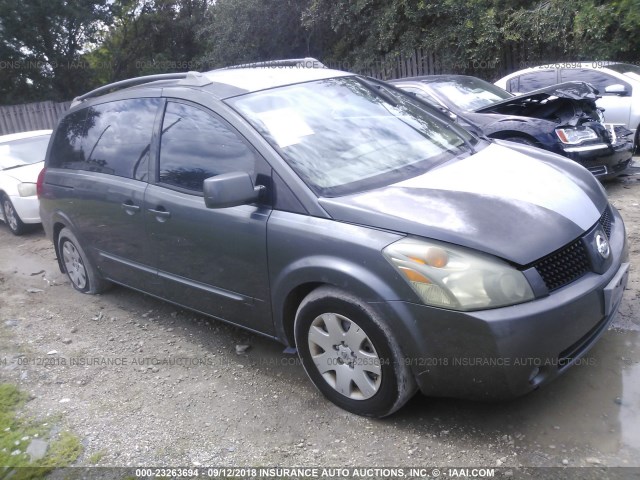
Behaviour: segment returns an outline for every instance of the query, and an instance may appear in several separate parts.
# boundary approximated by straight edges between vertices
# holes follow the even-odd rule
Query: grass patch
[[[23,421],[17,418],[17,410],[26,402],[27,396],[13,385],[9,384],[0,384],[0,467],[8,467],[9,472],[14,469],[11,479],[22,480],[41,478],[54,468],[67,466],[73,463],[82,453],[82,447],[78,438],[70,433],[64,431],[54,439],[48,438],[50,433],[46,425]],[[46,454],[43,458],[32,462],[26,451],[32,440],[37,438],[50,442]],[[4,474],[10,474],[5,469]]]
[[[104,451],[100,451],[93,454],[88,458],[88,462],[91,464],[96,464],[100,462],[103,457],[104,457],[105,453]]]

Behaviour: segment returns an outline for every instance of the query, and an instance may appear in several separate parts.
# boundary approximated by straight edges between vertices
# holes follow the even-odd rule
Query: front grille
[[[563,287],[573,282],[592,270],[591,264],[589,260],[589,255],[581,238],[579,238],[572,243],[530,265],[535,268],[542,278],[550,292]],[[607,206],[598,221],[598,225],[602,228],[606,235],[610,238],[612,227],[612,218],[610,206]]]
[[[603,229],[607,236],[607,238],[610,238],[611,230],[611,217],[609,211],[609,207],[607,207],[601,216],[599,220],[599,224]]]
[[[585,274],[590,270],[590,265],[587,253],[581,239],[578,240],[556,252],[540,260],[533,265],[541,276],[550,292],[558,289],[576,280]]]

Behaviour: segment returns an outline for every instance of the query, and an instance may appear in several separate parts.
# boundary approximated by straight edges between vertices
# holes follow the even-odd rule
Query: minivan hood
[[[379,189],[341,197],[320,199],[321,206],[336,220],[400,232],[453,243],[485,252],[522,266],[529,264],[575,240],[596,223],[607,204],[602,188],[587,170],[564,158],[531,147],[511,149],[499,144],[492,144],[474,155],[449,162],[422,175]]]
[[[44,162],[37,162],[37,163],[25,165],[18,167],[6,169],[1,171],[4,175],[9,176],[14,178],[20,182],[36,183],[38,176],[44,165]]]

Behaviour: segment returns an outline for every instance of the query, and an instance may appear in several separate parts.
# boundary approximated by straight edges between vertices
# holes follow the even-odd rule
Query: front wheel
[[[297,349],[306,372],[317,388],[331,401],[342,408],[358,415],[374,417],[382,417],[392,414],[407,402],[416,391],[415,381],[389,328],[366,303],[347,293],[329,286],[316,289],[305,298],[297,311],[294,329]]]
[[[11,201],[8,196],[4,195],[2,197],[2,206],[4,218],[6,223],[13,234],[18,236],[23,234],[26,230],[26,225],[22,222]]]
[[[61,230],[58,239],[58,250],[61,257],[65,272],[74,288],[82,293],[95,294],[105,291],[111,284],[103,279],[93,265],[92,265],[77,239],[70,229],[65,228]]]

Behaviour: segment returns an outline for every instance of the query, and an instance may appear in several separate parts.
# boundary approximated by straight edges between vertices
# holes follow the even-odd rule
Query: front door
[[[269,334],[273,333],[270,309],[267,262],[266,225],[272,209],[265,203],[210,210],[205,205],[202,193],[204,178],[235,171],[250,172],[255,183],[266,163],[248,143],[227,123],[212,112],[191,104],[168,101],[162,125],[157,182],[146,190],[144,212],[150,246],[164,290],[165,298],[213,316]]]

